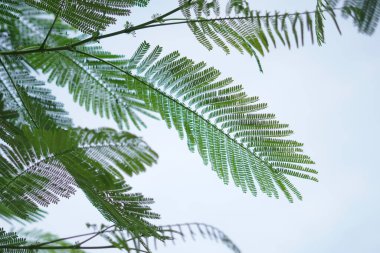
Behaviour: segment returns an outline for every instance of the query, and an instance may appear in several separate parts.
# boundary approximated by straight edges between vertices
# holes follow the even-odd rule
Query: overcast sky
[[[289,204],[284,198],[277,200],[260,195],[256,198],[242,192],[233,185],[225,186],[211,169],[204,166],[199,156],[188,152],[186,142],[179,139],[176,130],[168,130],[164,122],[148,120],[148,129],[135,133],[143,137],[160,155],[159,163],[151,168],[145,174],[127,180],[134,189],[155,199],[154,210],[162,215],[161,224],[198,221],[208,223],[218,227],[233,239],[243,252],[278,253],[318,253],[322,252],[371,253],[380,251],[379,192],[380,194],[378,156],[380,109],[378,76],[380,72],[380,36],[378,32],[371,37],[357,33],[351,22],[339,19],[344,36],[339,35],[331,22],[327,22],[327,43],[322,47],[308,43],[302,48],[289,50],[284,47],[274,49],[262,59],[264,74],[260,73],[254,60],[248,56],[234,52],[227,56],[219,49],[209,52],[199,44],[185,26],[158,28],[139,31],[135,37],[125,35],[101,41],[104,47],[112,52],[130,55],[143,40],[150,42],[152,46],[161,45],[166,53],[177,50],[183,55],[198,61],[204,60],[210,65],[220,69],[224,77],[233,77],[237,84],[242,82],[250,96],[256,95],[269,104],[268,112],[276,113],[278,119],[289,124],[295,132],[294,138],[305,143],[305,151],[317,162],[315,167],[319,172],[320,183],[294,181],[304,195],[304,200]],[[64,236],[86,232],[85,222],[100,223],[105,221],[79,192],[75,197],[50,207],[48,218],[34,226]],[[114,126],[113,122],[97,118],[72,102],[72,98],[65,89],[54,87],[54,93],[65,105],[76,125],[89,127]],[[197,243],[180,243],[175,246],[160,247],[158,253],[229,252],[227,248],[213,242],[198,240]],[[315,0],[305,4],[294,0],[281,1],[252,1],[253,8],[285,11],[313,9]],[[135,10],[131,18],[135,24],[148,19],[153,13],[163,13],[176,5],[176,1],[164,1],[152,0],[149,8]],[[111,29],[121,29],[121,21]]]

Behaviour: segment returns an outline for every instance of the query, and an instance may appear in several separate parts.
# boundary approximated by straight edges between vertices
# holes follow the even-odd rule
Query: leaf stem
[[[17,250],[52,250],[77,249],[91,249],[95,250],[100,249],[105,249],[118,248],[117,246],[113,245],[90,246],[79,246],[75,245],[63,246],[49,246],[37,247],[33,245],[27,246],[16,246],[2,245],[1,244],[0,249]],[[129,248],[130,252],[134,251],[139,252],[149,253],[150,252],[141,249],[135,248]]]
[[[58,19],[59,15],[57,14],[56,14],[53,22],[45,38],[40,46],[39,50],[40,49],[44,49],[47,41],[52,31],[55,24]]]
[[[121,34],[130,33],[136,30],[140,30],[149,25],[159,22],[158,20],[161,20],[181,10],[189,5],[194,0],[190,0],[182,5],[156,18],[133,27],[127,28],[106,34],[102,35],[94,36],[78,41],[68,45],[61,46],[50,48],[33,48],[25,50],[20,50],[0,52],[0,55],[21,55],[25,54],[36,53],[56,51],[68,50],[75,47],[85,44],[89,42],[103,39],[119,35]]]
[[[127,34],[139,30],[156,27],[172,25],[184,24],[189,23],[212,22],[226,20],[245,20],[255,18],[266,18],[267,16],[261,15],[263,16],[228,17],[208,19],[182,19],[178,18],[164,19],[167,17],[177,12],[183,8],[190,4],[191,0],[189,2],[166,13],[154,19],[136,26],[97,36],[93,36],[70,44],[66,45],[49,48],[33,48],[10,51],[6,51],[0,52],[0,55],[21,55],[33,53],[38,53],[58,51],[70,50],[78,46],[80,46],[90,42],[104,39],[122,34]],[[319,10],[315,10],[310,12],[294,13],[281,15],[277,15],[277,17],[286,15],[289,16],[300,15],[304,15],[308,13],[315,13]],[[322,10],[323,12],[327,12],[337,10],[342,10],[342,8],[331,8]],[[158,23],[160,19],[161,22],[173,21],[177,21],[179,22],[163,23]],[[269,15],[269,17],[275,17],[276,15]]]
[[[92,236],[88,238],[77,244],[79,246],[80,246],[89,241],[93,239],[101,234],[105,232],[111,228],[115,227],[115,225],[110,225],[112,226],[109,226],[104,229],[99,231]]]

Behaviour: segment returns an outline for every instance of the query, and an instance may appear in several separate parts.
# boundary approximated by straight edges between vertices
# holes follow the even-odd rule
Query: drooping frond
[[[18,5],[18,0],[0,0],[0,27],[5,24],[10,24],[13,22],[14,18],[18,18],[20,12],[17,7]]]
[[[347,18],[348,17],[352,17],[356,26],[358,27],[359,32],[371,35],[375,32],[380,18],[380,1],[376,0],[345,0],[343,4],[343,16]],[[335,7],[340,1],[338,0],[327,0]]]
[[[185,223],[181,224],[176,224],[160,226],[157,228],[162,238],[150,237],[137,237],[126,230],[122,230],[117,228],[112,229],[100,234],[100,236],[113,245],[122,250],[139,252],[152,251],[153,247],[156,251],[159,245],[166,245],[168,243],[176,244],[180,240],[185,241],[190,238],[194,240],[199,237],[222,243],[234,253],[241,253],[240,249],[235,244],[223,231],[213,226],[202,223]],[[104,231],[105,225],[87,224],[87,226],[97,231]]]
[[[143,218],[157,218],[156,214],[152,213],[147,205],[153,201],[138,194],[129,193],[131,188],[123,181],[118,170],[122,170],[128,173],[144,170],[144,166],[149,165],[156,160],[155,153],[140,139],[129,133],[118,133],[109,129],[103,131],[70,129],[72,130],[54,129],[48,130],[23,127],[22,134],[14,137],[13,143],[0,145],[1,151],[3,155],[0,159],[0,194],[1,204],[6,212],[0,214],[7,219],[16,218],[29,221],[38,219],[41,215],[38,211],[38,206],[46,206],[52,203],[57,203],[61,197],[70,197],[75,191],[75,187],[82,189],[93,204],[106,218],[119,226],[134,232],[145,229],[150,232],[154,231],[153,227],[146,222]],[[144,156],[145,160],[139,158]]]
[[[111,66],[125,74],[124,81],[119,86],[134,92],[136,96],[145,102],[148,109],[158,112],[168,126],[177,129],[181,138],[187,137],[188,148],[192,151],[198,150],[205,164],[211,163],[213,169],[224,182],[228,184],[231,175],[234,183],[244,191],[250,190],[253,195],[257,195],[257,186],[269,196],[279,197],[278,189],[284,192],[287,198],[292,201],[292,192],[300,199],[300,194],[286,176],[291,176],[318,181],[315,177],[310,175],[318,172],[302,165],[313,163],[308,156],[302,154],[301,143],[282,138],[292,134],[287,125],[275,120],[275,115],[260,111],[266,108],[266,104],[257,102],[259,98],[247,96],[241,85],[234,85],[231,78],[219,79],[220,72],[213,68],[206,68],[206,63],[196,63],[185,57],[180,57],[179,52],[174,52],[159,59],[161,48],[157,47],[148,54],[149,44],[143,42],[131,59],[134,64],[120,67],[92,54],[98,47],[85,47],[78,49],[78,53],[86,57],[89,65],[107,66]]]
[[[323,42],[323,25],[324,19],[323,12],[326,12],[333,20],[335,24],[337,24],[334,11],[331,7],[319,4],[316,10],[311,12],[295,13],[262,13],[252,10],[246,0],[232,0],[228,2],[225,15],[221,15],[218,0],[206,1],[208,0],[196,0],[189,7],[183,9],[183,13],[186,19],[187,24],[198,41],[210,51],[215,46],[220,47],[225,53],[229,54],[232,47],[241,53],[245,52],[252,56],[254,56],[261,70],[261,66],[259,58],[269,51],[271,43],[275,47],[279,44],[286,45],[290,49],[292,45],[299,46],[304,44],[305,37],[308,33],[312,44],[316,38],[319,44]],[[179,0],[181,5],[185,4],[186,0]]]
[[[28,123],[35,126],[42,127],[52,124],[64,127],[72,126],[71,119],[67,116],[68,114],[64,109],[64,107],[62,103],[56,101],[48,88],[46,88],[44,83],[35,79],[31,74],[24,61],[17,59],[4,57],[0,60],[2,64],[0,67],[0,91],[3,96],[6,107],[8,109],[18,112],[20,117],[19,121],[25,124]]]
[[[130,14],[130,8],[134,6],[146,6],[149,2],[149,0],[111,0],[107,1],[101,0],[77,0],[73,1],[67,0],[25,0],[26,3],[34,7],[57,15],[69,24],[81,31],[90,34],[106,29],[108,25],[113,24],[116,22],[115,16],[126,16]]]

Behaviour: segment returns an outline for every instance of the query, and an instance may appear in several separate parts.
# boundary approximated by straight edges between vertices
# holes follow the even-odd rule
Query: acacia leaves
[[[376,0],[348,0],[342,1],[336,0],[329,0],[328,2],[335,6],[339,3],[343,2],[343,16],[347,18],[353,18],[354,23],[358,28],[359,32],[371,35],[376,31],[380,17],[380,1]]]
[[[161,48],[157,47],[150,52],[148,43],[144,41],[129,60],[129,65],[117,65],[93,54],[98,47],[85,47],[77,49],[77,53],[87,57],[87,62],[96,62],[100,66],[110,66],[124,74],[124,82],[119,85],[120,89],[127,89],[145,103],[144,108],[157,112],[170,128],[175,128],[182,139],[186,137],[188,146],[191,151],[197,150],[205,164],[211,163],[212,168],[225,183],[229,183],[231,176],[234,183],[245,192],[250,191],[254,196],[260,190],[270,196],[279,197],[279,191],[283,192],[289,200],[293,201],[293,193],[301,200],[301,195],[286,176],[290,176],[317,181],[312,175],[318,172],[302,165],[313,164],[309,157],[302,154],[301,143],[283,138],[293,133],[288,126],[277,121],[273,113],[260,112],[266,108],[266,104],[257,102],[259,98],[247,96],[241,85],[234,85],[231,78],[219,79],[220,72],[213,68],[206,68],[206,63],[196,63],[185,57],[181,57],[177,51],[162,57],[160,56]]]
[[[136,6],[144,7],[148,4],[149,0],[114,0],[110,1],[98,0],[92,0],[88,1],[84,0],[77,0],[73,1],[63,0],[58,1],[56,0],[26,0],[25,2],[29,5],[48,12],[58,16],[71,25],[82,32],[91,34],[106,29],[107,26],[116,22],[115,16],[126,16],[130,14],[129,8]]]
[[[340,30],[336,18],[335,10],[329,5],[322,0],[318,1],[317,7],[315,11],[306,12],[284,13],[277,12],[273,13],[262,13],[251,9],[247,1],[241,0],[232,0],[227,3],[225,14],[220,14],[220,5],[218,0],[209,1],[205,0],[196,0],[188,7],[182,10],[186,23],[198,41],[210,51],[216,46],[221,48],[225,53],[229,54],[232,48],[241,53],[247,53],[255,58],[260,69],[262,71],[260,60],[260,56],[264,56],[265,53],[270,51],[271,46],[275,47],[282,44],[290,49],[293,46],[303,46],[307,36],[313,44],[315,39],[320,46],[325,41],[323,28],[325,20],[325,16],[329,16],[336,25],[339,32]],[[180,0],[180,5],[183,5],[186,1]]]
[[[14,18],[17,18],[20,12],[18,8],[17,10],[18,1],[16,0],[1,0],[0,3],[0,26],[3,24],[11,24]]]
[[[0,226],[0,251],[10,253],[33,253],[33,250],[19,249],[16,247],[24,246],[27,242],[25,238],[20,237],[14,232],[5,232]]]
[[[0,90],[4,100],[6,103],[6,108],[17,112],[20,117],[19,122],[27,122],[31,124],[35,127],[45,128],[51,125],[55,125],[63,127],[68,127],[72,125],[71,119],[68,117],[68,113],[64,109],[62,103],[56,101],[55,97],[51,93],[49,89],[45,87],[44,82],[39,81],[33,76],[23,60],[22,60],[5,57],[2,60],[0,57]]]
[[[122,227],[128,228],[132,231],[145,228],[143,218],[158,218],[156,214],[150,212],[147,204],[152,203],[151,199],[144,198],[142,195],[129,193],[131,188],[125,184],[121,172],[123,171],[129,174],[138,173],[147,165],[151,165],[156,160],[156,155],[144,142],[133,135],[128,133],[119,134],[113,130],[107,129],[102,130],[70,129],[72,130],[54,129],[45,130],[39,129],[32,129],[25,126],[20,134],[16,135],[11,142],[0,146],[1,152],[5,155],[0,159],[1,169],[0,199],[3,206],[8,208],[8,213],[17,218],[28,221],[37,219],[42,215],[39,215],[38,206],[46,206],[52,203],[57,203],[61,197],[70,197],[75,191],[75,187],[80,187],[91,201],[107,219]],[[6,217],[11,217],[6,213],[0,213]]]

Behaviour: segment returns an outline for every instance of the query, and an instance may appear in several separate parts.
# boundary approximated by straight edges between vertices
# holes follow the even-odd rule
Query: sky
[[[132,131],[142,137],[160,156],[158,164],[148,169],[146,173],[126,180],[135,190],[155,199],[156,203],[151,207],[162,216],[158,224],[168,224],[199,221],[214,225],[224,231],[244,252],[281,253],[318,253],[322,252],[371,253],[380,251],[380,220],[378,216],[380,209],[379,199],[380,187],[378,180],[380,174],[377,159],[378,152],[380,115],[378,111],[380,107],[378,77],[380,66],[380,32],[370,36],[359,34],[351,22],[338,18],[344,35],[339,35],[331,21],[326,22],[326,44],[321,47],[308,43],[302,48],[289,50],[283,46],[273,50],[262,59],[264,73],[260,73],[254,60],[247,55],[241,55],[236,52],[226,55],[219,49],[209,52],[198,43],[186,26],[181,26],[140,30],[135,36],[124,35],[100,42],[109,51],[130,55],[142,41],[146,40],[153,46],[162,45],[165,52],[177,51],[197,61],[204,61],[220,70],[224,77],[232,76],[236,83],[243,84],[248,94],[268,103],[267,112],[275,113],[280,121],[288,123],[295,133],[291,138],[305,143],[305,151],[317,164],[313,167],[319,171],[319,183],[293,180],[303,194],[305,200],[290,204],[285,198],[275,199],[266,197],[262,194],[255,198],[232,185],[224,185],[210,167],[204,166],[199,156],[188,152],[186,142],[179,139],[176,131],[168,129],[163,121],[147,120],[148,127],[145,131]],[[49,216],[41,222],[32,226],[64,236],[86,232],[85,223],[105,223],[104,219],[89,203],[82,193],[48,208]],[[66,89],[52,86],[53,92],[65,105],[76,125],[87,127],[116,126],[113,122],[92,115],[73,102]],[[159,248],[157,253],[230,252],[227,248],[212,241],[200,239]],[[301,11],[314,8],[314,1],[303,3],[293,0],[282,1],[269,0],[265,1],[251,1],[251,6],[260,10]],[[163,13],[177,5],[176,1],[163,1],[151,0],[150,8],[134,9],[129,20],[136,24],[150,18],[152,14]],[[111,30],[121,28],[125,20],[120,20]]]

